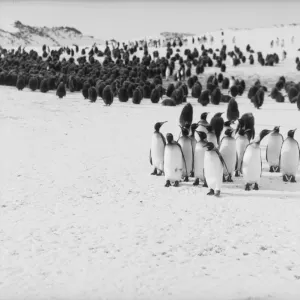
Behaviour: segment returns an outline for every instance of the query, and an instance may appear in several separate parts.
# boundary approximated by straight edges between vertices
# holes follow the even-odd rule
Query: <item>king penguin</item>
[[[265,136],[272,131],[265,129],[260,132],[259,137],[248,145],[245,150],[242,161],[242,166],[241,166],[243,177],[245,184],[245,190],[249,192],[251,184],[254,184],[254,190],[259,190],[258,184],[260,180],[262,172],[262,163],[260,143]]]
[[[189,175],[190,177],[192,172],[193,174],[194,164],[194,154],[192,142],[191,138],[188,136],[189,132],[187,128],[180,125],[182,136],[179,138],[178,143],[181,147],[185,159],[186,165],[186,172],[184,169],[183,173],[184,181],[187,182],[189,181]]]
[[[283,136],[279,133],[280,127],[276,126],[270,134],[269,137],[266,150],[266,160],[268,163],[270,167],[270,172],[280,172],[280,165],[279,167],[280,159],[280,155],[283,142]]]
[[[212,142],[217,148],[218,146],[218,144],[216,135],[214,130],[212,126],[210,125],[203,126],[206,127],[207,131],[207,140],[208,142]]]
[[[210,124],[208,123],[207,118],[208,112],[203,112],[205,113],[202,113],[200,117],[200,121],[198,123],[198,131],[201,131],[206,133],[208,132],[206,126]],[[199,140],[196,136],[197,141],[199,141]]]
[[[198,123],[193,123],[191,126],[191,132],[190,136],[189,136],[192,142],[193,152],[193,153],[195,152],[195,148],[196,146],[197,140],[195,136],[195,132],[198,126]],[[194,173],[193,170],[191,173],[191,177],[194,177]]]
[[[164,158],[164,171],[166,182],[165,187],[169,187],[171,184],[171,182],[174,182],[174,186],[177,187],[179,186],[179,181],[181,180],[183,172],[184,170],[186,173],[186,164],[182,149],[180,145],[175,141],[172,134],[168,133],[166,136],[167,143],[165,147]]]
[[[227,168],[223,167],[223,181],[226,182],[233,182],[232,177],[235,169],[236,163],[236,140],[232,135],[234,130],[231,128],[227,129],[226,128],[225,135],[221,140],[220,149],[220,153],[222,156],[224,160],[227,167]]]
[[[287,182],[288,181],[292,182],[296,182],[296,174],[298,169],[299,163],[299,146],[298,142],[294,139],[294,134],[296,130],[295,128],[294,130],[290,130],[289,129],[287,138],[284,141],[282,145],[280,159],[280,166],[283,177],[283,181]]]
[[[240,128],[237,133],[236,140],[236,154],[237,158],[235,170],[235,176],[238,177],[240,176],[241,172],[241,168],[243,156],[246,148],[249,144],[250,143],[248,138],[246,134],[246,130],[242,128]]]
[[[210,190],[207,194],[208,195],[212,195],[219,196],[220,194],[222,184],[223,176],[223,167],[225,166],[226,169],[226,164],[222,156],[219,151],[213,143],[209,142],[208,142],[203,146],[207,148],[206,149],[204,157],[204,172],[205,180],[207,185]]]
[[[204,146],[205,146],[207,142],[206,139],[207,136],[205,132],[199,131],[197,131],[200,140],[196,143],[196,145],[194,153],[194,172],[195,180],[193,184],[194,186],[199,185],[199,182],[200,180],[204,182],[204,160],[205,150],[206,150]]]
[[[159,176],[162,175],[164,166],[164,152],[166,143],[165,138],[161,132],[159,131],[162,125],[168,121],[164,121],[166,122],[157,122],[154,127],[155,130],[152,136],[151,146],[150,151],[150,163],[154,168],[153,174],[152,172],[151,175],[155,175]]]

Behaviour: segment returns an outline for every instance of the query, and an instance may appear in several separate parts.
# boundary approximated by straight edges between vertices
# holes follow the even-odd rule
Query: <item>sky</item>
[[[147,36],[155,36],[164,31],[183,32],[198,34],[204,34],[208,32],[232,27],[239,28],[245,28],[266,27],[278,24],[300,23],[299,16],[300,4],[298,0],[280,1],[254,0],[250,1],[242,0],[186,0],[182,1],[166,0],[147,1],[143,0],[111,0],[107,1],[99,0],[88,0],[83,1],[75,0],[1,0],[0,5],[0,28],[6,30],[11,29],[11,24],[17,20],[32,26],[67,26],[74,27],[84,34],[103,39],[109,39],[113,38],[122,40]]]

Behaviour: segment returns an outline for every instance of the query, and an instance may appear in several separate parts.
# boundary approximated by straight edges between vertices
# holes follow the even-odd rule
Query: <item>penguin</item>
[[[113,102],[114,98],[113,92],[110,85],[107,85],[104,89],[102,94],[103,100],[106,106],[110,106]]]
[[[255,121],[254,117],[252,113],[246,113],[242,115],[240,119],[238,119],[238,125],[236,129],[236,132],[238,132],[240,128],[244,128],[249,141],[255,137]],[[247,130],[248,129],[250,130]]]
[[[82,90],[82,94],[84,98],[84,99],[88,99],[89,96],[88,91],[90,87],[90,86],[89,82],[85,82],[83,85]]]
[[[236,137],[236,158],[237,156],[235,171],[235,177],[239,177],[241,173],[241,169],[242,159],[246,148],[249,144],[250,143],[248,138],[246,134],[245,136],[246,131],[250,129],[245,130],[242,128],[240,128]]]
[[[284,182],[290,181],[291,182],[296,182],[296,174],[298,169],[299,163],[299,157],[300,155],[299,146],[298,142],[294,139],[294,134],[296,130],[296,129],[292,130],[289,130],[288,133],[287,137],[284,141],[282,145],[280,156],[280,167]]]
[[[214,144],[210,142],[206,142],[204,146],[206,149],[204,157],[204,175],[207,186],[210,190],[207,194],[207,195],[211,195],[220,196],[221,186],[222,186],[223,174],[223,170],[224,166],[226,169],[226,164],[222,156],[219,151],[215,146]]]
[[[38,81],[37,77],[31,77],[29,80],[29,81],[28,85],[32,92],[33,91],[34,91],[38,89]]]
[[[235,77],[233,76],[231,76],[229,80],[229,88],[230,88],[235,85]]]
[[[66,96],[66,90],[64,82],[62,82],[64,81],[60,82],[57,88],[56,94],[60,99]]]
[[[280,168],[279,163],[281,150],[283,142],[283,136],[279,133],[280,127],[276,126],[270,134],[269,137],[266,150],[266,160],[268,163],[270,167],[270,172],[280,172]]]
[[[179,181],[181,180],[183,172],[187,170],[185,160],[181,146],[175,141],[174,142],[173,136],[171,133],[167,133],[166,137],[167,143],[165,147],[164,156],[164,171],[166,183],[165,182],[165,187],[169,187],[171,184],[171,182],[174,182],[174,186],[177,187],[179,186]]]
[[[223,167],[223,182],[233,182],[232,177],[235,170],[236,162],[237,159],[236,154],[236,140],[232,135],[235,129],[229,128],[225,130],[225,136],[222,138],[219,151],[223,158],[226,164],[227,168]]]
[[[204,125],[202,126],[206,127],[207,131],[207,141],[213,143],[217,148],[218,146],[218,144],[216,135],[214,130],[212,126],[210,125]]]
[[[159,131],[162,125],[166,123],[167,121],[164,122],[157,122],[154,126],[155,131],[154,132],[152,136],[151,146],[150,151],[150,164],[154,167],[154,171],[150,174],[153,175],[161,176],[164,170],[164,153],[166,142],[165,138],[161,132]]]
[[[210,122],[210,124],[213,128],[216,136],[218,145],[219,145],[220,141],[220,136],[224,126],[224,121],[222,117],[220,116],[224,113],[220,112],[214,115]]]
[[[205,149],[204,145],[206,144],[207,140],[206,141],[207,136],[205,132],[200,131],[196,131],[199,137],[199,140],[196,144],[194,154],[194,172],[195,180],[193,183],[194,186],[199,185],[200,180],[204,182],[204,161]],[[207,188],[207,183],[206,186]]]
[[[97,92],[95,87],[91,86],[90,86],[88,90],[88,97],[91,103],[92,101],[92,103],[96,102],[97,98]]]
[[[259,137],[248,145],[245,150],[243,156],[241,168],[245,185],[245,190],[249,192],[251,184],[254,184],[254,191],[259,189],[258,185],[262,172],[262,164],[261,151],[260,144],[263,138],[272,131],[265,129],[260,132]]]
[[[185,127],[181,127],[183,126],[179,125],[181,129],[182,134],[183,135],[179,138],[178,143],[181,147],[185,159],[186,167],[186,171],[183,171],[184,182],[188,182],[189,181],[189,177],[194,170],[194,154],[192,142],[191,138],[187,135],[189,135],[189,130]]]
[[[187,123],[191,125],[193,120],[193,106],[189,103],[187,103],[183,108],[180,115],[179,120],[180,125],[183,127]]]
[[[235,121],[230,121],[228,120],[224,122],[224,126],[222,132],[220,136],[220,141],[222,140],[224,136],[226,136],[225,132],[226,132],[227,129],[233,130],[234,132],[234,129],[230,126],[235,123],[233,122]]]
[[[197,140],[195,136],[195,132],[198,126],[198,123],[193,123],[191,126],[191,131],[190,136],[189,136],[192,142],[193,152],[193,153],[195,152],[195,148],[196,146]],[[194,171],[191,172],[191,177],[194,177]]]
[[[203,112],[200,117],[200,121],[198,123],[198,131],[201,131],[207,133],[207,128],[205,126],[209,125],[208,120],[207,122],[207,118],[208,112]]]
[[[238,105],[237,101],[233,98],[232,97],[228,103],[227,110],[227,119],[231,121],[231,120],[235,120],[234,121],[238,119],[240,114],[239,113]]]

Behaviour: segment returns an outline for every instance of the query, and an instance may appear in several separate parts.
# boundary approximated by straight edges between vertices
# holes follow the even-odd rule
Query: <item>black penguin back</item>
[[[92,101],[92,103],[96,102],[97,98],[97,91],[95,87],[91,86],[88,90],[88,97],[91,103]]]
[[[64,98],[62,97],[66,96],[66,88],[64,82],[60,82],[57,88],[56,95],[60,98]]]
[[[103,97],[102,97],[105,104],[110,106],[113,102],[114,96],[112,89],[110,85],[106,85],[104,89],[103,90],[103,94],[102,92]]]
[[[227,110],[227,119],[230,121],[234,121],[238,119],[240,114],[239,112],[238,105],[237,101],[233,98],[232,97],[228,103]]]

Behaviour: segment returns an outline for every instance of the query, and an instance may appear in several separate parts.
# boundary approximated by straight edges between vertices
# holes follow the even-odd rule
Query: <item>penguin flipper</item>
[[[187,175],[187,167],[185,158],[183,153],[182,148],[178,142],[175,142],[178,146],[180,149],[184,163],[186,173]]]
[[[268,146],[267,144],[266,151],[266,160],[268,163]]]
[[[152,164],[152,158],[151,154],[151,150],[150,148],[149,158],[151,166]]]
[[[161,132],[160,135],[162,138],[164,144],[166,147],[166,140],[163,134]],[[150,150],[151,152],[151,149]]]
[[[241,162],[241,166],[239,171],[241,172],[242,175],[242,173],[243,161],[245,153],[247,149],[250,144],[250,142],[246,147],[242,156]]]
[[[262,169],[263,171],[262,162],[261,156],[260,154],[261,166],[261,171],[260,178],[262,175]],[[261,155],[261,151],[260,149],[260,153]]]
[[[236,152],[236,158],[235,171],[237,170],[238,164],[238,154]]]
[[[228,174],[229,174],[229,172],[225,161],[218,149],[215,149],[216,152],[219,157],[220,160],[222,164],[225,168]]]

